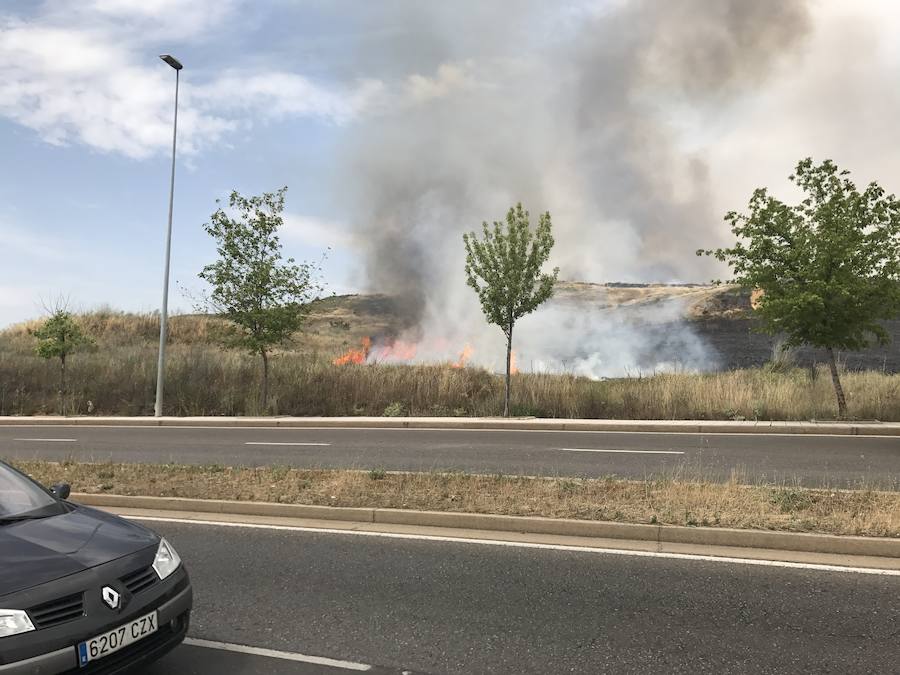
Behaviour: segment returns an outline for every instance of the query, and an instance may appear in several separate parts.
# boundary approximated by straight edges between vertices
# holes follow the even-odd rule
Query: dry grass
[[[159,315],[155,313],[131,313],[108,309],[99,309],[94,311],[78,314],[76,318],[84,330],[103,348],[141,344],[151,344],[159,340]],[[217,334],[226,324],[223,320],[211,315],[198,314],[171,316],[168,322],[169,341],[178,344],[207,344],[214,342]],[[41,324],[43,320],[33,320],[13,325],[0,332],[3,342],[7,349],[18,349],[26,352],[32,349],[34,341],[29,332]]]
[[[394,414],[449,416],[493,416],[502,413],[502,378],[481,369],[454,369],[447,366],[409,366],[373,365],[337,367],[321,356],[287,352],[273,356],[270,407],[263,412],[258,407],[259,362],[249,356],[205,344],[175,344],[168,350],[166,413],[177,415],[247,415],[260,414],[345,416]],[[834,419],[836,407],[829,377],[823,369],[813,377],[808,369],[773,373],[762,368],[707,374],[663,374],[647,377],[600,381],[567,375],[523,374],[513,376],[513,414],[557,418],[810,420]],[[69,360],[67,410],[72,414],[143,415],[152,413],[155,387],[156,349],[149,345],[132,345],[76,354]],[[57,409],[57,365],[0,342],[0,415],[54,414]],[[846,373],[843,377],[851,418],[900,422],[900,376],[871,371]]]
[[[749,308],[749,293],[734,285],[705,285],[631,284],[601,284],[581,282],[564,281],[556,283],[555,298],[561,302],[589,303],[599,309],[651,307],[657,304],[679,299],[683,304],[686,315],[690,317],[722,317],[745,316]]]
[[[797,369],[786,372],[772,372],[764,368],[744,369],[712,374],[662,374],[647,378],[633,378],[611,382],[604,392],[606,408],[612,411],[639,411],[635,417],[646,418],[651,411],[661,419],[823,420],[835,418],[834,390],[826,367],[822,366],[814,373],[806,369]],[[842,377],[851,417],[866,420],[900,421],[900,376],[873,371],[843,372]]]
[[[787,486],[753,486],[690,481],[673,478],[645,481],[488,476],[457,473],[389,473],[381,471],[303,470],[288,468],[237,468],[217,466],[63,463],[30,461],[16,464],[45,485],[64,480],[70,482],[76,492],[254,501],[356,507],[413,509],[644,523],[711,526],[869,536],[900,536],[900,492],[806,489]]]
[[[219,318],[202,315],[172,317],[168,355],[166,413],[177,415],[364,415],[401,414],[446,416],[499,415],[502,409],[502,378],[480,369],[453,369],[446,366],[332,366],[332,358],[367,335],[386,334],[403,327],[396,303],[387,295],[333,297],[317,303],[304,333],[297,336],[290,349],[272,356],[271,406],[265,411],[258,409],[259,361],[242,353],[224,351],[214,344],[224,325]],[[834,418],[835,406],[830,378],[824,370],[776,372],[762,368],[703,374],[676,373],[599,382],[569,375],[521,374],[514,377],[513,414],[557,418],[810,420]],[[86,329],[98,341],[95,349],[73,355],[69,360],[66,410],[71,414],[147,415],[153,411],[159,316],[100,310],[79,316]],[[26,323],[0,332],[0,415],[52,414],[58,411],[57,362],[36,358]],[[848,372],[843,377],[851,418],[900,421],[900,375],[871,372]],[[618,304],[647,300],[657,294],[709,295],[708,287],[618,289],[584,284],[562,284],[560,293],[613,293]],[[730,295],[717,291],[719,299]]]
[[[357,345],[363,336],[396,335],[408,326],[409,319],[397,299],[381,294],[335,296],[324,298],[312,303],[302,338],[295,347],[305,352],[310,342],[329,351],[344,345]],[[660,302],[675,299],[684,300],[688,316],[730,316],[744,312],[749,306],[746,292],[732,286],[723,286],[647,284],[643,285],[601,284],[563,281],[557,284],[556,293],[560,301],[586,303],[600,309],[654,305]],[[158,339],[159,315],[154,312],[140,313],[124,312],[107,306],[90,311],[77,313],[77,318],[88,333],[104,344],[132,345],[145,341],[151,343]],[[186,314],[169,317],[170,342],[177,344],[203,343],[212,341],[223,322],[215,317],[203,314]],[[0,330],[0,338],[17,341],[27,349],[31,347],[28,330],[38,326],[42,320],[30,320]]]

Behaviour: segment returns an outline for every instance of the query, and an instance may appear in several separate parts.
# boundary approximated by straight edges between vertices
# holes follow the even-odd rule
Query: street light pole
[[[166,242],[162,304],[160,318],[160,332],[156,395],[154,413],[156,417],[162,416],[165,367],[165,352],[167,332],[167,314],[170,262],[174,194],[176,148],[177,130],[178,96],[180,70],[184,67],[177,59],[170,55],[164,54],[159,57],[176,71],[175,107],[173,130],[171,177],[170,182],[170,193]]]

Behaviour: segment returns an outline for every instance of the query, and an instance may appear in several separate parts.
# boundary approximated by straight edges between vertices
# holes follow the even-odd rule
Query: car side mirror
[[[50,487],[50,492],[55,495],[58,499],[63,500],[67,499],[70,495],[71,491],[71,486],[67,483],[59,483]]]

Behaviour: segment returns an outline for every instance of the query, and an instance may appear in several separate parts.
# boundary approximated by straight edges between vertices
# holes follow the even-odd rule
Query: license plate
[[[115,629],[78,644],[77,648],[80,666],[85,666],[90,662],[104,657],[116,652],[140,640],[157,631],[157,612],[155,611],[136,619]]]

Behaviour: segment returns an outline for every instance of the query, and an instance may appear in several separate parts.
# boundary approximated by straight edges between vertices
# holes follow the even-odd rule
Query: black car
[[[63,483],[48,490],[8,465],[0,461],[0,674],[115,673],[155,660],[182,642],[188,629],[193,592],[188,575],[172,545],[147,528],[113,515],[66,501],[70,488]]]

